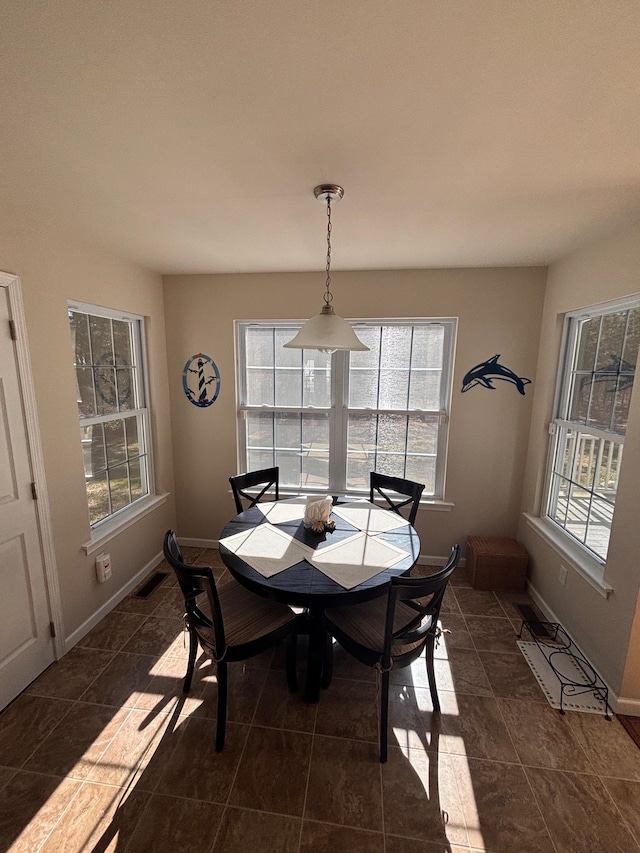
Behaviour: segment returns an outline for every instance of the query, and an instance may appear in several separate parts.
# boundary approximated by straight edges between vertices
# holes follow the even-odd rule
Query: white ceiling
[[[345,186],[345,199],[334,209],[333,269],[405,268],[546,263],[605,230],[640,217],[640,2],[634,0],[217,0],[0,0],[0,202],[57,224],[161,273],[319,270],[324,266],[326,212],[313,198],[313,185],[331,181]]]

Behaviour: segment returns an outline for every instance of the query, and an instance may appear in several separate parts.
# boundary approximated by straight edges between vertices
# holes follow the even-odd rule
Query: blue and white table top
[[[334,531],[318,534],[306,529],[302,522],[306,501],[305,496],[259,504],[235,517],[223,530],[220,537],[220,553],[233,574],[242,576],[242,580],[254,581],[256,588],[292,593],[288,600],[293,604],[295,596],[328,595],[333,598],[344,592],[371,589],[386,583],[392,576],[406,573],[418,559],[420,547],[419,538],[413,527],[401,516],[365,501],[340,504],[332,508],[331,519],[336,525]]]

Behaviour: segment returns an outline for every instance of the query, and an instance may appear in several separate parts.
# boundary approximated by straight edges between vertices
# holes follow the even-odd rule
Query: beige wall
[[[493,391],[478,387],[462,395],[460,391],[465,371],[499,352],[503,362],[522,376],[534,379],[546,270],[537,268],[338,272],[334,276],[335,307],[342,316],[355,318],[428,316],[459,317],[453,389],[446,497],[454,506],[448,513],[421,509],[416,523],[425,556],[446,556],[453,542],[465,543],[468,534],[516,535],[534,383],[523,397],[511,383],[497,382]],[[164,280],[179,535],[186,538],[215,540],[234,511],[227,478],[236,472],[236,431],[233,321],[237,319],[300,319],[320,310],[325,278],[320,274],[167,276]],[[182,393],[182,371],[187,358],[201,351],[212,357],[221,371],[221,395],[213,405],[204,409],[193,406]]]
[[[518,535],[531,554],[531,578],[534,589],[572,636],[613,690],[625,700],[637,701],[640,714],[640,669],[630,664],[638,658],[637,640],[640,630],[638,621],[632,647],[629,643],[639,589],[638,555],[640,543],[638,531],[638,508],[640,504],[640,390],[636,382],[632,401],[614,521],[604,579],[614,590],[606,600],[571,568],[565,587],[557,581],[561,558],[522,518]],[[524,512],[538,514],[542,495],[548,440],[547,425],[551,419],[564,312],[640,292],[640,224],[608,236],[550,266],[544,309],[522,507]]]
[[[0,269],[21,276],[45,464],[66,636],[75,633],[159,553],[163,531],[173,523],[184,538],[215,540],[234,509],[226,478],[236,471],[236,436],[233,319],[303,319],[320,308],[324,282],[323,274],[174,276],[160,278],[57,230],[37,224],[5,208],[0,213]],[[573,571],[565,588],[556,582],[560,557],[523,522],[520,511],[539,512],[562,323],[565,311],[640,291],[640,225],[605,238],[551,266],[546,294],[544,268],[339,272],[333,277],[337,311],[347,317],[455,316],[459,321],[452,401],[446,499],[454,505],[450,511],[420,510],[417,523],[425,555],[443,557],[454,540],[464,543],[468,534],[517,535],[531,553],[533,586],[615,690],[640,704],[640,631],[637,513],[640,495],[640,391],[633,398],[606,579],[615,590],[606,601]],[[171,493],[168,502],[107,543],[115,572],[111,583],[97,584],[92,560],[80,547],[90,536],[84,487],[67,308],[70,298],[147,316],[157,490]],[[218,401],[206,410],[192,406],[182,393],[181,378],[185,360],[200,350],[213,357],[222,372],[222,389]],[[523,398],[510,383],[497,383],[494,391],[478,388],[461,395],[462,376],[470,367],[496,353],[519,374],[535,380]]]
[[[106,253],[79,243],[67,234],[37,224],[4,208],[0,215],[0,269],[17,275],[21,279],[52,521],[65,636],[71,636],[161,551],[163,531],[174,522],[172,457],[168,402],[163,300],[161,277],[127,264]],[[67,313],[67,301],[72,299],[148,316],[148,348],[153,409],[153,433],[157,462],[156,477],[158,490],[172,493],[167,502],[105,545],[112,556],[113,579],[103,585],[97,584],[94,568],[95,555],[87,556],[80,546],[90,539],[90,534],[78,424],[73,358]]]

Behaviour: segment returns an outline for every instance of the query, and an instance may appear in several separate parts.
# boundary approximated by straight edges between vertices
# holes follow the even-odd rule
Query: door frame
[[[40,432],[28,341],[21,282],[17,275],[0,271],[0,285],[7,288],[10,314],[15,326],[16,337],[15,344],[19,384],[25,418],[26,432],[32,477],[37,486],[37,499],[35,504],[45,582],[50,618],[54,628],[53,647],[56,661],[63,656],[66,650],[54,541]]]

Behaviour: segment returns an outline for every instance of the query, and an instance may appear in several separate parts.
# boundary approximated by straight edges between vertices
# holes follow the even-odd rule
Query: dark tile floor
[[[520,616],[513,604],[528,596],[473,591],[459,573],[447,593],[442,622],[447,632],[438,650],[437,671],[442,712],[433,714],[422,660],[393,676],[389,762],[380,766],[378,755],[375,675],[337,649],[334,680],[316,707],[287,692],[282,651],[277,649],[245,664],[231,664],[229,723],[224,753],[214,753],[216,682],[211,665],[202,659],[192,692],[185,698],[180,691],[186,660],[179,593],[171,576],[146,600],[129,597],[0,715],[0,849],[4,851],[205,851],[246,853],[339,853],[423,853],[478,851],[501,853],[629,853],[640,850],[640,753],[616,718],[572,712],[562,716],[548,705],[515,643]],[[186,548],[190,560],[220,566],[217,552]]]

